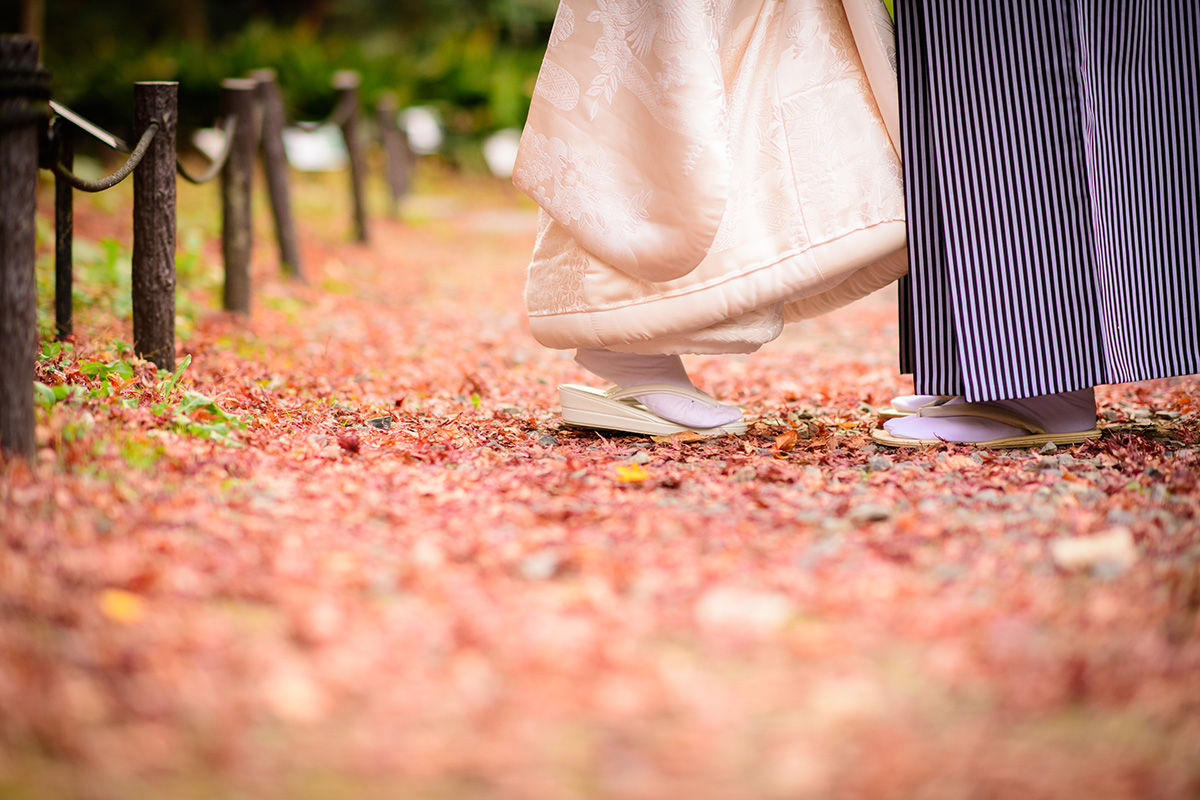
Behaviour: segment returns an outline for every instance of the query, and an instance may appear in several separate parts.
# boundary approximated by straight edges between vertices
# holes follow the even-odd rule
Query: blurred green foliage
[[[179,80],[181,125],[186,128],[210,125],[220,113],[220,80],[263,67],[275,68],[292,119],[324,119],[334,103],[329,77],[338,69],[356,69],[363,75],[363,102],[372,108],[380,91],[395,91],[401,106],[430,103],[440,109],[453,137],[470,137],[523,123],[556,6],[554,0],[105,0],[47,0],[43,58],[52,73],[55,98],[116,133],[131,138],[133,83],[145,80]],[[0,12],[2,30],[15,31],[20,17],[14,10]]]

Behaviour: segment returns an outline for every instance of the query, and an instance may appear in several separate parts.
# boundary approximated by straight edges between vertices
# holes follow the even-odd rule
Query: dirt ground
[[[79,199],[78,317],[73,348],[58,350],[43,336],[37,463],[0,462],[0,796],[7,798],[1024,798],[1197,798],[1200,788],[1200,379],[1177,379],[1100,389],[1104,436],[1095,443],[1050,451],[987,452],[953,445],[899,453],[869,443],[880,406],[912,387],[897,371],[895,293],[883,292],[827,317],[798,324],[754,356],[688,360],[698,386],[747,410],[749,434],[699,442],[574,431],[559,426],[555,385],[589,376],[529,338],[522,305],[523,273],[534,235],[534,208],[507,186],[430,168],[398,220],[374,217],[370,245],[349,244],[341,178],[302,176],[296,191],[307,283],[281,278],[265,215],[257,228],[253,314],[248,320],[220,313],[220,238],[213,188],[180,188],[179,358],[192,359],[174,383],[128,353],[128,194]],[[39,244],[42,326],[51,312],[50,235]]]

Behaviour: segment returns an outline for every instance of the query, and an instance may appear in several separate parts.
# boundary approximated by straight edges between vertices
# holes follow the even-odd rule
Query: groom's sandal
[[[579,384],[565,384],[559,386],[563,422],[569,426],[601,429],[656,436],[665,436],[689,431],[705,436],[746,433],[747,425],[742,419],[714,428],[692,428],[669,421],[654,413],[637,400],[635,396],[654,393],[679,395],[714,407],[725,405],[699,390],[664,384],[653,384],[626,388],[614,387],[606,391]]]
[[[915,414],[923,407],[933,405],[944,405],[956,396],[907,395],[893,398],[891,406],[882,408],[877,415],[887,420]]]
[[[1028,434],[978,442],[961,442],[979,447],[995,449],[1015,449],[1041,446],[1047,443],[1059,445],[1075,444],[1100,437],[1100,432],[1098,428],[1078,432],[1050,433],[1036,420],[1005,407],[989,403],[963,403],[950,405],[930,405],[921,407],[916,413],[922,417],[976,417],[995,421],[1028,431]],[[875,442],[892,447],[917,447],[941,444],[954,441],[939,439],[914,439],[897,436],[884,429],[876,429],[871,434]]]

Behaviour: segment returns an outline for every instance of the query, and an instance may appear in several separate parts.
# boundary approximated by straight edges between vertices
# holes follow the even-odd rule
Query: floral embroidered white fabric
[[[645,352],[717,352],[754,350],[789,320],[845,302],[893,280],[904,270],[902,185],[899,161],[871,89],[895,81],[887,60],[860,57],[849,17],[869,19],[873,53],[882,46],[874,0],[808,0],[562,0],[539,77],[513,180],[542,207],[543,217],[526,296],[534,335],[551,347],[608,347]],[[882,74],[867,74],[867,66],[883,62]]]

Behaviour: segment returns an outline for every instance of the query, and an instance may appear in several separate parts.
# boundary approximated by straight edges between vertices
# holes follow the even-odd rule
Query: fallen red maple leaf
[[[356,432],[347,430],[338,432],[336,439],[339,446],[347,452],[357,454],[360,449],[360,440]]]

